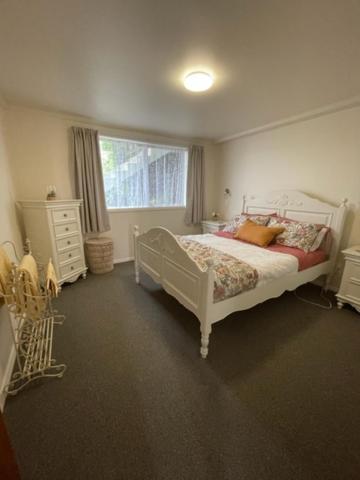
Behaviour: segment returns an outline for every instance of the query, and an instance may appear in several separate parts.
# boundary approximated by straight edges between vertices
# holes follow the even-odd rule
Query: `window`
[[[186,185],[188,152],[186,148],[168,146],[104,137],[100,137],[100,146],[107,208],[133,208],[177,206],[186,206]]]

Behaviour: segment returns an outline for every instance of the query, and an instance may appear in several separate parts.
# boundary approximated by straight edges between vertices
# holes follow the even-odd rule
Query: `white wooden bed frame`
[[[328,248],[329,259],[322,263],[302,271],[287,275],[261,286],[217,303],[213,303],[214,273],[210,263],[207,272],[202,272],[181,246],[174,235],[167,229],[160,227],[153,228],[144,234],[140,234],[138,225],[134,227],[134,239],[135,271],[136,283],[140,282],[140,269],[150,275],[154,281],[162,285],[166,292],[176,298],[179,302],[196,315],[200,322],[201,340],[200,354],[205,359],[208,353],[209,339],[213,324],[225,318],[230,313],[248,309],[268,299],[279,296],[287,290],[293,290],[301,285],[314,280],[322,275],[326,275],[326,288],[329,284],[339,249],[346,213],[346,199],[337,207],[318,200],[298,191],[290,190],[282,190],[260,195],[244,195],[243,200],[243,207],[241,211],[251,213],[271,214],[275,212],[279,215],[301,221],[324,224],[330,227],[332,232],[332,241]]]

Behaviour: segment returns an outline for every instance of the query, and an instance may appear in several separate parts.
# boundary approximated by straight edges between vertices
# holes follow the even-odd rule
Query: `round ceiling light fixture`
[[[193,92],[202,92],[208,90],[212,86],[214,81],[212,76],[209,73],[201,71],[192,72],[185,76],[184,80],[184,84],[185,88]]]

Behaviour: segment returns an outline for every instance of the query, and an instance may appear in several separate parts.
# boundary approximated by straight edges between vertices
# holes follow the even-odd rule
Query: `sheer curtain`
[[[185,205],[187,158],[187,149],[140,143],[103,137],[100,143],[105,186],[106,201],[108,207],[117,208],[125,208],[167,206],[178,206]]]
[[[76,197],[83,200],[83,204],[81,208],[81,218],[82,228],[84,233],[100,233],[110,230],[109,216],[106,208],[102,170],[99,144],[98,131],[86,128],[71,127],[72,147],[72,156],[74,171]]]
[[[204,212],[204,185],[205,181],[204,162],[204,146],[192,145],[189,150],[188,174],[187,183],[187,198],[185,218],[185,223],[188,225],[194,224],[194,225],[198,224],[203,220]]]

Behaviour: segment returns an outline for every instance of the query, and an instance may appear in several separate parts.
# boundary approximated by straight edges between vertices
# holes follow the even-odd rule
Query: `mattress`
[[[298,272],[314,266],[327,260],[328,256],[325,252],[321,250],[317,250],[313,252],[309,252],[307,253],[300,249],[274,244],[276,245],[270,245],[265,249],[275,252],[283,253],[292,255],[298,259]]]

